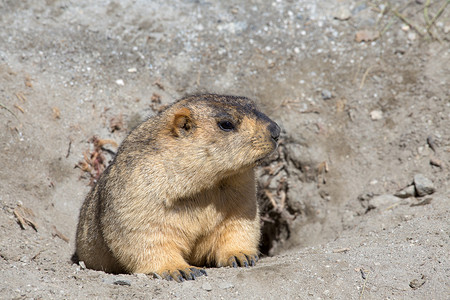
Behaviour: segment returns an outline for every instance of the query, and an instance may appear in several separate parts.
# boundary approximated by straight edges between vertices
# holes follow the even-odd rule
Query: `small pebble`
[[[401,198],[405,198],[414,197],[415,195],[415,189],[414,185],[411,185],[399,191],[394,194],[395,196]]]
[[[416,39],[416,33],[414,32],[409,32],[407,36],[408,38],[408,40],[413,41]]]
[[[394,51],[395,54],[400,54],[402,55],[406,53],[406,49],[404,48],[396,48]],[[397,82],[400,83],[404,80],[403,79],[400,75],[400,77],[402,81],[401,82]]]
[[[86,265],[85,265],[84,261],[79,261],[79,265],[81,268],[82,269],[86,269]]]
[[[346,7],[342,7],[342,6],[337,9],[333,16],[335,19],[342,20],[342,21],[350,19],[351,15],[351,14],[350,10]]]
[[[124,86],[124,81],[122,79],[118,79],[118,81],[117,79],[115,83],[120,86]]]
[[[222,282],[220,283],[219,284],[219,288],[223,289],[227,289],[235,287],[234,286],[234,285],[228,282]]]
[[[211,291],[212,289],[212,287],[210,283],[208,282],[204,282],[202,286],[202,290],[203,289],[207,291]]]
[[[329,90],[325,89],[323,89],[321,93],[322,95],[323,100],[327,100],[332,98],[332,94]]]
[[[131,281],[127,279],[123,278],[119,278],[109,277],[108,278],[104,278],[103,277],[102,282],[110,285],[118,285],[127,286],[131,286]]]
[[[449,22],[444,25],[444,29],[443,29],[445,34],[448,34],[450,31],[450,22]]]
[[[113,282],[114,285],[131,286],[131,281],[126,279],[118,279],[114,281]]]
[[[443,162],[439,159],[432,157],[430,160],[430,164],[437,167],[443,168]]]
[[[135,68],[130,68],[126,71],[128,71],[128,73],[136,73],[137,71],[137,69]]]
[[[435,189],[432,181],[425,177],[424,175],[420,174],[416,174],[414,177],[414,184],[417,196],[421,197],[427,195],[431,194],[435,192]]]
[[[372,120],[376,121],[377,120],[381,120],[383,118],[383,114],[382,111],[378,110],[373,110],[375,111],[370,112],[370,116]]]
[[[379,195],[381,196],[376,196],[372,198],[369,202],[373,207],[378,208],[383,207],[387,207],[394,204],[398,202],[398,199],[392,195]]]

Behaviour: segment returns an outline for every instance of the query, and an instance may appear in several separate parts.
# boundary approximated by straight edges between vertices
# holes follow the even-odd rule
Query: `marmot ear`
[[[182,107],[174,113],[174,117],[171,125],[171,129],[172,133],[176,136],[184,136],[186,135],[193,129],[194,125],[191,115],[191,111],[187,108],[186,107]]]

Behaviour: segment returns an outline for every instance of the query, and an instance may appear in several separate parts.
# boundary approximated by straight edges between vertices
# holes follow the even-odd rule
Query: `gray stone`
[[[102,281],[103,283],[111,285],[113,284],[114,280],[113,278],[107,277],[108,278],[103,278]]]
[[[325,100],[331,99],[332,98],[332,94],[329,90],[325,89],[323,89],[321,93],[322,94],[322,98]]]
[[[234,287],[234,285],[232,283],[228,282],[222,282],[220,283],[219,284],[219,288],[224,289],[229,289]]]
[[[413,185],[411,185],[399,191],[394,194],[395,196],[401,198],[405,198],[414,197],[415,195],[415,186]]]
[[[416,194],[420,197],[431,194],[435,192],[435,189],[432,181],[425,177],[424,175],[420,174],[416,174],[414,177],[414,183]]]
[[[211,291],[212,289],[212,287],[210,283],[208,282],[204,282],[202,286],[202,290],[203,289],[207,291]]]
[[[131,281],[127,279],[123,278],[107,277],[105,278],[103,278],[102,281],[103,283],[111,285],[116,285],[131,286]]]
[[[333,15],[334,18],[342,21],[350,19],[351,15],[351,10],[350,12],[349,8],[341,6],[341,7],[338,8]]]
[[[396,203],[399,201],[395,196],[386,194],[387,195],[382,195],[373,197],[369,202],[373,207],[378,208],[383,207],[387,207]]]
[[[148,275],[143,273],[135,273],[134,276],[136,276],[138,278],[143,279],[147,279],[148,277]]]
[[[79,261],[79,265],[81,268],[82,269],[86,269],[86,265],[85,265],[84,261]]]
[[[127,279],[116,279],[118,280],[114,280],[113,283],[115,285],[120,285],[131,286],[131,281]]]

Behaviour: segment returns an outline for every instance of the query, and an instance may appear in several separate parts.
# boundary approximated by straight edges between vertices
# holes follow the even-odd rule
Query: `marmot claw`
[[[177,282],[182,282],[186,280],[194,280],[198,277],[203,276],[207,276],[206,270],[193,267],[183,269],[167,270],[166,270],[160,273],[161,274],[155,273],[154,272],[156,278],[165,279],[169,281],[175,280]]]
[[[233,268],[237,268],[238,266],[243,267],[255,266],[255,265],[258,260],[258,255],[249,255],[242,253],[238,254],[230,257],[227,262],[227,265],[233,267]]]

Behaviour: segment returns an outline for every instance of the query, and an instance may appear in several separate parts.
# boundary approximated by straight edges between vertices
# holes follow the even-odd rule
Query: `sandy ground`
[[[0,1],[0,298],[5,299],[165,299],[170,298],[227,299],[449,299],[450,291],[450,172],[450,8],[445,1],[378,1],[219,1],[65,1]],[[70,262],[79,208],[89,188],[89,175],[74,167],[83,159],[83,152],[92,151],[91,137],[95,136],[120,142],[134,125],[163,106],[186,94],[206,91],[252,97],[283,129],[283,141],[277,154],[258,171],[264,224],[263,257],[256,267],[245,269],[208,269],[209,276],[180,284],[151,278],[143,274],[115,275],[84,269]],[[420,190],[418,173],[430,181],[435,192],[419,197],[415,188]],[[412,190],[410,198],[392,196],[409,185]]]

